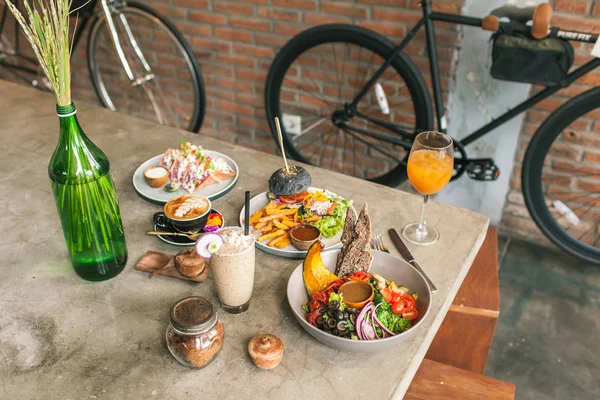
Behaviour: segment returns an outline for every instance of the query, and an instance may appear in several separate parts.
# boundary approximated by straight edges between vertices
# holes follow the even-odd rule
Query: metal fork
[[[388,249],[385,245],[381,234],[378,233],[373,236],[372,241],[372,247],[378,250],[383,252],[390,253]]]

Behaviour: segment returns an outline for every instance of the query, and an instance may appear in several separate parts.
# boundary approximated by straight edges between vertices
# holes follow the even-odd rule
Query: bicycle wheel
[[[600,115],[600,88],[595,88],[580,95],[567,102],[551,115],[536,132],[527,149],[523,163],[522,176],[522,184],[525,203],[533,219],[542,232],[554,243],[564,250],[582,259],[600,265],[600,122],[596,122]]]
[[[283,121],[282,131],[286,153],[296,160],[387,185],[398,185],[406,179],[406,160],[416,132],[433,128],[433,116],[430,96],[423,78],[411,60],[403,53],[395,58],[376,83],[354,107],[350,104],[360,90],[390,56],[396,46],[391,41],[372,31],[352,25],[332,24],[308,29],[290,40],[280,51],[271,65],[265,88],[265,108],[272,133],[277,141],[274,116]]]
[[[113,20],[124,55],[129,63],[134,80],[132,81],[124,68],[112,39],[104,13],[100,14],[91,27],[88,42],[88,66],[94,89],[102,104],[108,108],[163,124],[197,132],[202,124],[205,107],[205,95],[203,79],[190,47],[174,25],[145,5],[134,2],[128,2],[122,6],[111,6]]]

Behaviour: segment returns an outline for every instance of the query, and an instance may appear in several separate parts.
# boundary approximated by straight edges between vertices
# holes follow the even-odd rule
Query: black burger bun
[[[289,173],[284,167],[274,172],[269,180],[269,188],[270,192],[277,196],[282,195],[290,195],[302,192],[308,189],[312,183],[312,179],[308,171],[301,166],[297,165],[289,167]]]

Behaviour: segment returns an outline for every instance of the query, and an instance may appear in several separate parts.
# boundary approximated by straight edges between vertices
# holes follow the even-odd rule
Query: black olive
[[[346,325],[346,321],[344,320],[337,322],[337,328],[340,332],[343,331],[347,330]]]
[[[352,314],[350,316],[350,321],[354,326],[356,322],[356,315]]]
[[[325,307],[323,307],[319,309],[319,314],[321,314],[321,315],[325,313],[327,310]]]
[[[337,326],[337,321],[333,318],[329,318],[329,320],[327,322],[327,326],[330,328],[335,328],[336,324]]]
[[[338,310],[334,312],[335,316],[335,320],[336,318],[338,321],[342,321],[346,318],[344,318],[344,313]]]
[[[338,332],[339,333],[337,329],[335,328],[331,330],[331,334],[337,336],[338,336]]]
[[[321,315],[317,317],[316,322],[317,326],[322,326],[326,323],[325,322],[324,318]]]
[[[328,303],[327,308],[331,311],[339,309],[340,305],[341,304],[337,301],[335,300],[333,301]]]
[[[357,309],[355,308],[349,308],[351,307],[347,308],[346,307],[346,311],[349,313],[356,313],[357,311]]]
[[[349,314],[346,310],[344,313],[344,318],[345,320],[349,318]]]

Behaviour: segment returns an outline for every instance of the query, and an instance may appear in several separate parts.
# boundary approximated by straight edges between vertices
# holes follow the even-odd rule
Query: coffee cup
[[[170,200],[163,206],[163,212],[159,212],[155,214],[153,219],[157,227],[164,229],[174,229],[179,232],[186,233],[190,232],[194,233],[198,232],[204,228],[208,219],[212,206],[210,200],[206,197],[195,195],[181,195]]]

